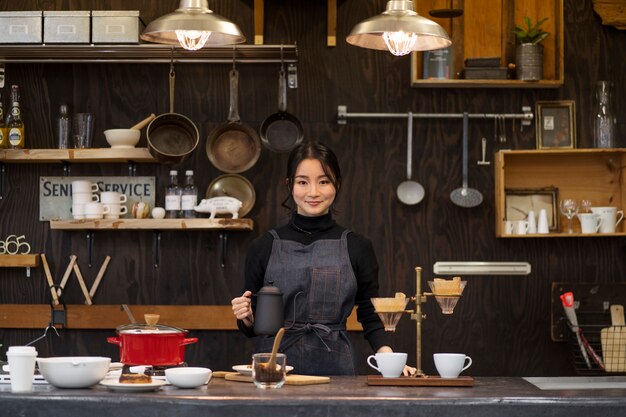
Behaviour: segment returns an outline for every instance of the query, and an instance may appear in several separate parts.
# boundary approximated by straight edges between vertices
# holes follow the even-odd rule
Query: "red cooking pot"
[[[106,338],[108,343],[120,345],[120,360],[124,365],[178,366],[184,362],[184,346],[197,342],[198,338],[185,338],[187,331],[174,327],[162,325],[150,325],[137,323],[121,326],[116,329],[118,336]]]

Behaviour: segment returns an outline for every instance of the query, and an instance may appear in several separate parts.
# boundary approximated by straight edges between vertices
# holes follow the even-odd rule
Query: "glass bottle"
[[[594,147],[599,148],[615,148],[615,139],[616,121],[611,109],[611,92],[613,84],[608,81],[598,81],[596,87],[597,111],[594,120]]]
[[[169,174],[170,176],[170,180],[166,192],[165,202],[166,218],[177,218],[180,216],[181,204],[181,189],[178,183],[178,174],[176,170],[171,170]]]
[[[68,113],[68,106],[65,104],[61,104],[59,112],[59,116],[57,119],[56,132],[57,140],[57,144],[59,149],[65,149],[69,148],[70,130],[70,121]]]
[[[187,218],[196,218],[196,213],[194,208],[197,204],[198,190],[194,183],[193,170],[187,170],[185,173],[186,177],[185,182],[182,193],[182,217]]]
[[[2,97],[2,93],[0,89],[0,148],[8,148],[8,135],[6,129],[4,114],[3,102]]]
[[[9,147],[16,149],[24,148],[24,144],[25,140],[24,135],[24,124],[21,115],[19,103],[19,87],[16,85],[12,85],[11,96],[11,110],[6,120],[6,127],[9,139]]]

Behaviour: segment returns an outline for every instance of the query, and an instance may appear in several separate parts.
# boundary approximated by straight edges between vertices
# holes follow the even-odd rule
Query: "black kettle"
[[[282,293],[278,287],[273,285],[273,281],[269,281],[268,284],[260,289],[257,294],[257,299],[254,324],[254,332],[258,335],[275,335],[284,323],[284,310]]]

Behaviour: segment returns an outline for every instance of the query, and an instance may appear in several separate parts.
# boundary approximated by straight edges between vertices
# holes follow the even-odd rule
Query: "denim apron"
[[[275,230],[270,230],[274,240],[270,257],[264,279],[265,285],[271,280],[282,291],[284,303],[285,331],[279,351],[286,354],[288,364],[294,367],[294,373],[308,375],[355,375],[353,348],[346,332],[346,321],[353,308],[357,289],[357,282],[350,262],[347,243],[348,230],[344,231],[340,239],[319,240],[308,245],[288,240],[281,240]],[[257,352],[271,352],[274,337],[260,336],[257,339]]]

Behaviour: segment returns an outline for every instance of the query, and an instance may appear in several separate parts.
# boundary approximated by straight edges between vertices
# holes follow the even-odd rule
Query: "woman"
[[[315,142],[300,145],[290,153],[285,182],[290,193],[282,205],[292,210],[291,218],[287,224],[266,233],[253,242],[245,263],[245,293],[231,301],[233,311],[241,331],[249,337],[255,336],[253,327],[254,319],[251,296],[270,281],[282,291],[284,303],[285,333],[280,350],[287,354],[287,362],[295,368],[299,374],[322,375],[355,375],[353,351],[346,329],[346,320],[356,304],[357,317],[364,329],[364,335],[375,352],[391,352],[383,326],[369,298],[378,296],[378,267],[371,241],[339,225],[333,220],[331,212],[342,181],[337,158],[327,146]],[[256,351],[267,352],[271,350],[274,337],[258,337]],[[405,367],[405,375],[415,373],[415,368]]]

